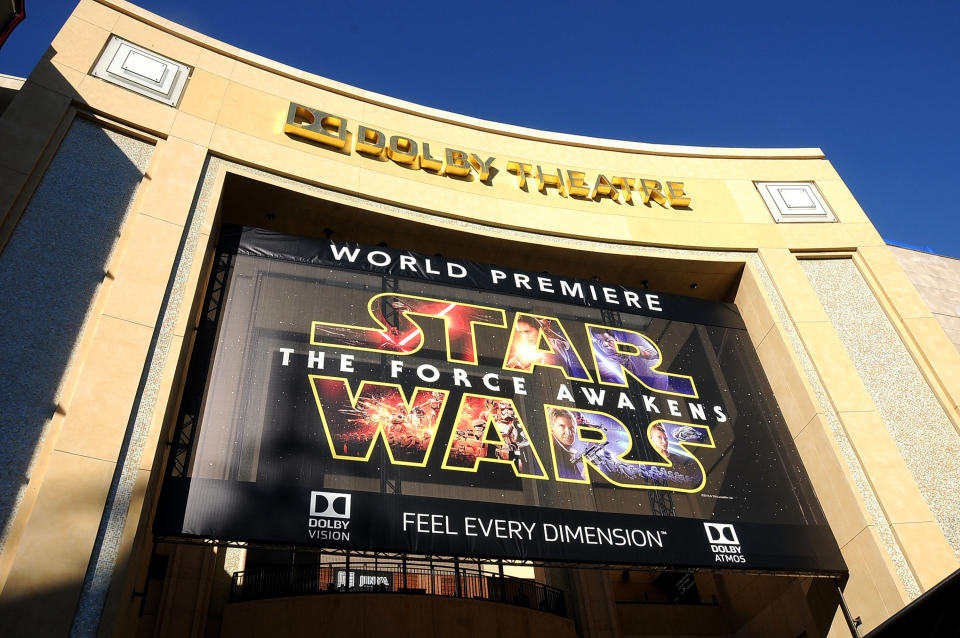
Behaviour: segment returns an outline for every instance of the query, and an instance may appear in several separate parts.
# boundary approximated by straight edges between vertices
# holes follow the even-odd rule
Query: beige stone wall
[[[505,256],[519,253],[560,273],[556,249],[576,249],[605,265],[600,277],[629,278],[642,268],[658,274],[663,290],[688,293],[688,272],[711,282],[694,293],[721,299],[731,289],[851,572],[846,599],[871,628],[958,566],[943,532],[923,499],[911,499],[918,488],[859,373],[797,257],[844,258],[854,264],[951,425],[960,428],[960,357],[940,323],[953,309],[922,300],[926,279],[916,286],[818,149],[712,149],[655,145],[554,134],[478,120],[394,100],[272,62],[184,28],[123,2],[82,0],[0,120],[0,251],[8,244],[77,113],[154,145],[152,158],[94,298],[86,328],[72,347],[77,364],[57,381],[63,401],[49,412],[50,441],[33,453],[32,468],[0,558],[0,605],[24,598],[26,590],[10,574],[41,574],[30,590],[52,595],[64,611],[79,599],[81,615],[106,603],[113,617],[136,623],[129,600],[145,583],[151,548],[150,513],[192,338],[198,296],[204,284],[228,175],[245,175],[315,199],[317,207],[341,203],[374,213],[394,226],[398,237],[417,229],[455,238],[451,251],[477,237],[492,238]],[[456,178],[353,152],[344,153],[282,133],[290,101],[344,116],[352,133],[361,124],[428,143],[436,157],[448,146],[495,159],[493,179]],[[519,188],[506,163],[512,161],[587,172],[683,181],[692,204],[678,209],[632,202],[559,196],[555,189]],[[193,68],[179,106],[169,107],[90,75],[90,71],[112,33]],[[753,182],[757,181],[813,181],[836,215],[839,223],[775,224]],[[63,537],[52,511],[82,483],[81,525]],[[47,614],[46,597],[18,607],[26,619]],[[307,211],[297,227],[320,230]],[[126,486],[120,500],[110,482]],[[48,635],[61,635],[69,617]],[[113,535],[97,530],[105,520]]]
[[[891,251],[954,346],[960,351],[960,260],[952,258],[890,245]]]

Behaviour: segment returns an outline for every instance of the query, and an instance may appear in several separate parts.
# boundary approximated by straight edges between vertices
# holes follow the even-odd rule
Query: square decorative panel
[[[92,75],[169,105],[176,106],[182,93],[190,71],[189,67],[119,38],[112,36],[92,71]]]
[[[779,223],[826,222],[833,222],[837,221],[835,216],[813,182],[755,182],[756,186],[774,219]]]

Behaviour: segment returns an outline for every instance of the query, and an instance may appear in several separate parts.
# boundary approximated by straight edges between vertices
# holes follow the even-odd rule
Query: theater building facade
[[[921,260],[889,248],[820,149],[761,149],[666,146],[552,133],[471,118],[374,94],[256,56],[120,1],[82,0],[0,117],[0,432],[0,631],[4,636],[281,637],[298,635],[711,636],[866,636],[960,567],[960,357],[934,293],[925,302],[903,268]]]

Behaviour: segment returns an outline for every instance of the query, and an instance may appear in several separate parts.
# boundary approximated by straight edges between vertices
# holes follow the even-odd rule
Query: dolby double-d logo
[[[703,522],[710,548],[714,556],[715,563],[746,563],[746,559],[743,554],[739,539],[733,525],[729,524]]]
[[[310,498],[310,515],[307,521],[307,533],[310,539],[315,542],[336,541],[349,541],[352,533],[350,529],[351,519],[351,494],[317,491],[312,491]]]
[[[709,544],[740,545],[739,540],[732,524],[721,524],[704,522],[704,526],[707,534]]]
[[[311,491],[310,516],[313,517],[336,518],[349,519],[351,508],[351,494],[315,491]]]

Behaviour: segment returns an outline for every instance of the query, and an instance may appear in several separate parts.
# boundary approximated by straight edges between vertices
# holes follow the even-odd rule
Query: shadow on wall
[[[69,495],[70,508],[62,508],[56,516],[58,528],[47,532],[44,540],[54,538],[57,542],[49,543],[42,560],[24,561],[16,565],[5,585],[0,602],[0,634],[5,638],[22,638],[57,637],[68,636],[80,593],[80,582],[89,557],[90,543],[83,541],[83,536],[95,531],[103,504],[102,492],[89,486],[84,489],[76,489]]]
[[[0,115],[4,114],[3,113],[16,96],[19,89],[0,85]]]
[[[105,276],[105,270],[135,193],[144,176],[153,147],[147,143],[104,129],[87,120],[75,119],[27,205],[0,258],[0,420],[0,549],[5,543],[9,528],[29,479],[34,454],[58,405],[60,386],[84,328],[95,295]],[[13,130],[14,125],[30,120],[31,109],[38,109],[36,100],[53,99],[46,89],[62,85],[64,94],[73,91],[48,60],[55,52],[51,48],[0,118],[0,144],[23,138],[23,132]]]

